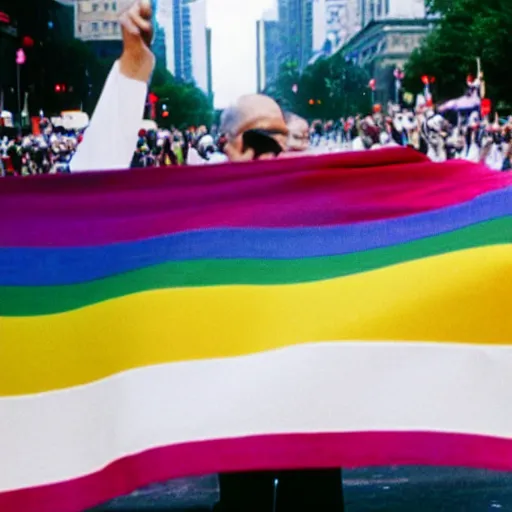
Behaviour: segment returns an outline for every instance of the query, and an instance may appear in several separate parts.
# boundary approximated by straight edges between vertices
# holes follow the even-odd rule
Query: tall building
[[[207,45],[206,6],[206,0],[173,0],[174,57],[172,73],[179,79],[188,82],[194,81],[203,91],[208,92],[208,68]]]
[[[313,0],[278,0],[278,11],[280,27],[280,49],[283,60],[296,62],[300,70],[306,67],[313,54]]]
[[[206,93],[208,92],[208,66],[207,43],[207,27],[206,0],[189,0],[188,4],[190,12],[190,28],[191,38],[190,38],[192,62],[192,79],[198,87]]]
[[[161,63],[165,63],[166,68],[172,73],[174,69],[174,34],[173,11],[173,5],[172,0],[156,0],[155,21],[159,31],[160,42],[158,44],[158,51]],[[158,38],[158,34],[156,34],[156,40]]]
[[[206,42],[207,64],[207,93],[213,105],[213,70],[212,47],[212,32],[211,28],[206,28]]]
[[[152,48],[156,58],[157,63],[167,69],[168,65],[167,64],[166,37],[166,33],[165,30],[160,23],[156,20],[155,27],[155,33]]]
[[[102,1],[96,0],[76,0],[75,9],[75,37],[84,41],[121,41],[121,32],[118,18],[123,4],[123,0],[106,0]]]
[[[372,21],[378,21],[388,19],[423,19],[426,15],[425,0],[359,0],[360,8],[361,28],[363,28]]]
[[[313,46],[315,54],[330,55],[337,51],[352,37],[362,28],[360,13],[360,6],[361,0],[313,0]]]
[[[280,24],[277,18],[277,13],[273,11],[266,11],[263,15],[261,20],[258,20],[256,24],[257,52],[257,92],[263,92],[267,86],[277,78],[282,57],[280,49],[281,39]]]

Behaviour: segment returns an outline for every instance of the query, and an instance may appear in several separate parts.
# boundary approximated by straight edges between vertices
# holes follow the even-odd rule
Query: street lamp
[[[21,66],[25,64],[26,60],[25,52],[24,52],[23,48],[19,48],[16,53],[17,75],[17,89],[18,105],[19,123],[20,123],[19,127],[20,133],[22,128],[22,118],[21,95]]]

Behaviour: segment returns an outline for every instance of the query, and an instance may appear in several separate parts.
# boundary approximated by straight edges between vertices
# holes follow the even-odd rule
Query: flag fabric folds
[[[226,471],[405,464],[459,465],[512,470],[512,211],[512,177],[465,162],[434,164],[412,150],[392,149],[373,152],[173,170],[163,169],[4,180],[0,181],[0,204],[5,215],[0,227],[0,511],[5,512],[75,512],[149,484],[171,478]]]

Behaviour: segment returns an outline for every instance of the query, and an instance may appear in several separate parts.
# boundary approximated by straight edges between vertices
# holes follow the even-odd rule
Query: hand
[[[153,36],[152,15],[151,5],[149,0],[136,0],[131,7],[121,15],[120,22],[122,28],[123,40],[123,53],[120,59],[120,71],[126,76],[133,79],[148,82],[151,76],[155,62],[155,58],[150,48]]]

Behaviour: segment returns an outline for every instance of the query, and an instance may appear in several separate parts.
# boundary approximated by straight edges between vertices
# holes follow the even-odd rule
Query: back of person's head
[[[277,156],[286,146],[288,131],[281,108],[271,97],[255,94],[241,97],[235,104],[229,107],[222,112],[220,132],[226,135],[226,143],[224,147],[224,151],[230,161],[244,161]]]

